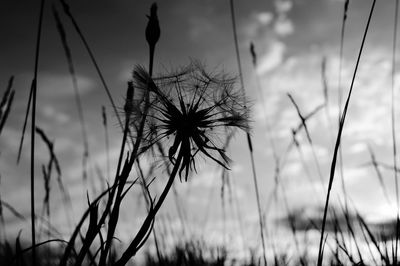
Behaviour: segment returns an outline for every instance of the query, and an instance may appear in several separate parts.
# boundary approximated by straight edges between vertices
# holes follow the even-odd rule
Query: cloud
[[[62,99],[66,97],[74,97],[74,91],[71,76],[67,75],[52,73],[41,73],[40,77],[38,80],[38,92],[41,98],[42,97],[53,99]],[[81,96],[88,93],[96,87],[94,81],[87,77],[78,75],[77,77],[78,89]]]
[[[277,0],[275,1],[275,5],[276,11],[280,14],[285,14],[289,12],[293,7],[293,2],[290,0]]]
[[[244,39],[256,41],[258,39],[267,39],[271,37],[272,30],[272,26],[275,18],[273,13],[268,11],[258,12],[254,13],[245,21],[241,24],[239,24],[239,29],[241,34],[245,36]]]
[[[265,26],[270,25],[270,24],[273,20],[274,16],[273,15],[271,12],[261,12],[254,15],[254,16],[259,23],[263,26]]]
[[[284,37],[293,33],[294,31],[294,26],[291,20],[285,16],[279,16],[275,22],[274,25],[274,29],[278,36]]]
[[[294,31],[294,26],[291,20],[289,19],[288,14],[292,9],[293,7],[293,2],[290,0],[276,0],[275,3],[275,10],[278,14],[274,22],[274,30],[277,35],[281,37],[284,37],[293,33]]]
[[[70,121],[70,116],[64,113],[57,111],[57,109],[50,105],[44,105],[40,110],[43,115],[46,119],[52,120],[54,122],[59,125],[65,124]]]
[[[210,35],[210,34],[215,32],[215,21],[211,21],[204,17],[194,16],[189,18],[189,22],[190,28],[189,37],[193,40],[197,40],[206,36]]]
[[[284,59],[284,55],[286,50],[286,46],[283,42],[277,41],[271,43],[270,44],[265,54],[261,55],[260,62],[258,67],[257,70],[260,75],[264,75],[267,74],[275,69],[282,64],[282,63]]]

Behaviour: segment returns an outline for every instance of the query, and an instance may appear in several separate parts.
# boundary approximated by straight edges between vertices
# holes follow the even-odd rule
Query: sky
[[[288,230],[285,221],[288,211],[298,213],[299,219],[320,216],[327,187],[337,129],[340,91],[343,103],[349,89],[372,1],[350,0],[344,38],[341,80],[339,85],[340,37],[344,1],[340,0],[234,1],[239,46],[245,89],[251,108],[251,130],[261,206],[266,215],[266,226],[273,229],[283,247]],[[71,231],[65,217],[77,220],[86,203],[86,192],[92,199],[105,185],[105,179],[112,180],[122,138],[116,117],[98,76],[80,39],[57,1],[47,1],[44,16],[39,65],[37,109],[37,124],[54,142],[55,152],[60,162],[63,180],[73,200],[73,214],[66,215],[55,178],[51,183],[52,223],[59,226],[62,236]],[[377,1],[356,78],[342,138],[343,178],[338,173],[333,183],[332,205],[340,208],[343,197],[343,184],[350,203],[371,223],[386,222],[396,216],[394,172],[381,167],[383,187],[371,163],[370,148],[377,160],[389,166],[393,165],[391,128],[390,122],[394,1]],[[233,243],[245,242],[251,247],[259,247],[257,206],[249,152],[245,133],[238,132],[227,151],[232,160],[228,181],[223,185],[219,166],[212,162],[202,161],[200,170],[185,182],[176,181],[177,198],[171,193],[159,216],[179,231],[180,225],[174,200],[178,200],[186,215],[189,231],[202,233],[215,242],[229,240]],[[0,92],[5,91],[9,77],[13,74],[16,93],[10,116],[0,138],[1,198],[29,218],[29,141],[24,142],[20,164],[15,163],[33,74],[36,31],[39,8],[38,1],[4,1],[0,2],[0,34],[3,40],[0,44]],[[156,46],[154,72],[155,76],[186,65],[198,59],[211,71],[222,71],[238,77],[229,1],[168,0],[157,3],[162,36]],[[134,65],[148,65],[148,48],[144,34],[151,1],[111,1],[69,1],[70,7],[90,46],[118,107],[122,110],[126,88]],[[51,9],[52,3],[57,8],[65,28],[75,67],[89,142],[89,173],[87,181],[82,179],[82,162],[83,142],[73,87],[66,59]],[[128,232],[137,227],[146,208],[139,189],[133,188],[118,232]],[[327,104],[306,122],[312,141],[311,147],[303,128],[296,136],[300,148],[287,150],[292,141],[292,131],[301,121],[287,93],[295,100],[304,117],[325,102],[322,69],[324,61],[328,95]],[[41,139],[37,136],[36,169],[36,210],[41,211],[44,193],[40,167],[48,161],[48,153]],[[21,221],[5,210],[7,233],[11,235],[23,228],[23,235],[29,240],[29,223]],[[101,109],[107,109],[111,175],[107,169],[107,157]],[[276,185],[274,152],[285,164],[281,165],[280,188],[276,198],[272,197]],[[151,188],[155,196],[160,190],[166,179],[160,171]],[[254,44],[257,55],[257,67],[253,66],[249,43]],[[395,71],[395,92],[399,89],[399,74]],[[145,171],[149,168],[151,158],[143,158]],[[244,242],[237,229],[243,228]],[[222,209],[222,192],[226,209]],[[132,206],[138,214],[132,217]],[[398,70],[399,61],[396,57],[395,65]],[[396,122],[400,111],[396,109]],[[121,234],[129,240],[129,234]]]

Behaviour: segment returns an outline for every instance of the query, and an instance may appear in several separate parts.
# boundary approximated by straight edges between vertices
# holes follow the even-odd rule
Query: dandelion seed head
[[[203,66],[198,63],[193,63],[187,67],[152,79],[143,67],[137,66],[133,72],[133,81],[135,89],[135,94],[132,124],[134,131],[138,129],[141,119],[145,119],[142,140],[141,153],[153,148],[154,144],[159,143],[167,153],[170,163],[173,163],[178,155],[182,156],[179,173],[180,177],[184,176],[186,181],[191,171],[196,171],[196,158],[201,155],[206,158],[211,159],[223,167],[228,168],[230,159],[225,155],[226,137],[237,129],[249,130],[249,118],[245,97],[235,86],[235,79],[222,74],[213,74],[206,72]]]

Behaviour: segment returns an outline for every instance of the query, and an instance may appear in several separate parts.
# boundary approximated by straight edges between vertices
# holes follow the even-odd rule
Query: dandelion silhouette
[[[163,77],[151,78],[144,68],[139,66],[134,69],[133,78],[137,97],[134,101],[134,110],[132,114],[137,117],[131,119],[135,132],[140,127],[137,123],[146,112],[146,119],[144,127],[141,153],[151,149],[155,143],[161,143],[163,147],[168,149],[168,157],[172,164],[180,163],[179,175],[181,179],[183,171],[186,182],[191,169],[196,171],[195,157],[199,154],[211,159],[223,167],[228,169],[229,159],[225,152],[222,139],[226,132],[238,128],[248,131],[248,111],[245,98],[234,86],[234,79],[221,75],[208,74],[199,63],[193,63],[182,70]],[[177,158],[181,158],[181,162],[177,162]]]

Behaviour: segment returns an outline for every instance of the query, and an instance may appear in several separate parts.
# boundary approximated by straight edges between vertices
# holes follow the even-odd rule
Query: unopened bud
[[[145,33],[148,44],[152,47],[154,47],[158,41],[160,37],[160,28],[158,19],[157,14],[157,4],[153,3],[150,9],[150,15],[147,15],[147,16],[149,20],[146,29]]]

